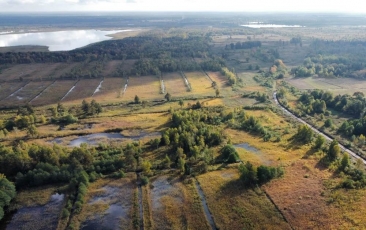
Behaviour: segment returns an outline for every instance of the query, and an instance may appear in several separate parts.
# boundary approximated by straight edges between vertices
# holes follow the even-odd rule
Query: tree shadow
[[[307,159],[312,156],[317,152],[318,152],[318,150],[312,147],[312,148],[309,149],[302,158],[303,159]]]
[[[292,137],[288,139],[289,142],[286,148],[284,149],[287,150],[296,150],[301,148],[302,146],[307,145],[297,139],[296,137]]]
[[[236,197],[241,195],[241,194],[246,192],[246,191],[254,188],[254,186],[245,186],[243,182],[239,179],[235,179],[237,180],[233,180],[229,181],[220,187],[220,194],[218,197],[218,199],[223,198],[228,196],[228,194],[232,197]]]

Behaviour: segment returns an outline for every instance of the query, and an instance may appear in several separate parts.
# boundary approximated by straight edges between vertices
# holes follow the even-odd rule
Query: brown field
[[[74,102],[83,100],[83,99],[91,97],[94,92],[98,86],[101,80],[101,79],[97,78],[99,79],[83,79],[78,82],[75,87],[70,93],[70,94],[61,101],[65,102],[69,102],[73,101]]]
[[[164,95],[160,94],[160,85],[159,78],[155,76],[141,76],[139,77],[130,77],[128,82],[128,86],[126,92],[122,95],[122,100],[130,102],[134,101],[135,95],[139,97],[141,101],[147,100],[164,99]]]
[[[49,87],[40,95],[35,99],[31,101],[31,104],[36,106],[45,105],[56,103],[60,101],[72,87],[76,82],[77,81],[69,80],[60,80],[58,81],[57,81]]]
[[[37,96],[43,90],[53,83],[52,81],[44,81],[40,82],[31,82],[28,84],[22,89],[16,93],[2,101],[0,105],[7,106],[15,106],[24,105]]]
[[[21,77],[25,80],[34,80],[55,79],[59,77],[64,73],[69,72],[73,68],[80,64],[76,63],[46,63],[42,64],[34,63],[32,64],[20,64],[11,66],[8,68],[4,69],[0,75],[0,79],[4,81],[16,81]]]
[[[166,92],[169,92],[172,96],[173,97],[181,97],[186,96],[188,95],[187,90],[187,88],[182,77],[179,73],[164,73],[163,76],[164,83],[166,88]]]
[[[0,84],[0,100],[2,100],[9,96],[11,94],[15,92],[27,83],[25,82],[18,82],[16,83],[4,83]]]
[[[77,66],[81,64],[79,63],[75,62],[77,63],[63,63],[58,66],[50,75],[52,78],[52,79],[56,79],[58,78],[65,73],[69,72],[72,69]]]
[[[243,187],[238,180],[239,178],[238,169],[227,169],[225,170],[211,172],[198,176],[197,178],[205,194],[209,208],[213,216],[215,222],[218,229],[291,229],[285,221],[281,215],[260,188],[251,189]]]
[[[359,197],[352,198],[352,192],[343,193],[335,190],[334,192],[329,191],[324,185],[333,174],[326,169],[321,167],[317,167],[318,162],[309,160],[299,160],[286,168],[286,172],[283,179],[279,180],[275,180],[266,185],[265,189],[284,215],[294,229],[351,229],[354,227],[361,229],[365,228],[366,222],[362,217],[356,214],[361,206],[360,203],[365,203],[364,197],[360,202]],[[331,205],[332,195],[328,192],[333,193],[339,193],[337,200]],[[350,202],[347,204],[343,204],[344,208],[348,208],[348,213],[344,212],[337,203]]]
[[[123,78],[105,78],[100,89],[100,91],[94,94],[93,97],[97,102],[103,103],[107,103],[112,102],[121,101],[122,93],[125,83],[126,80]]]
[[[48,65],[42,64],[17,64],[19,65],[14,65],[8,68],[4,69],[0,75],[0,79],[7,81],[18,80],[21,76],[24,80],[28,80],[35,79],[38,78],[34,76],[38,75],[38,72],[42,70],[43,72],[45,68],[46,68],[52,71],[52,69],[56,68],[56,64],[46,64]]]
[[[102,72],[102,76],[105,77],[111,77],[111,76],[123,62],[122,60],[111,60],[113,61],[109,61],[105,66]]]
[[[195,72],[185,72],[185,74],[192,88],[192,90],[190,93],[190,94],[199,96],[205,95],[209,96],[213,96],[215,95],[215,91],[212,87],[210,79],[202,72],[197,72],[199,71]]]

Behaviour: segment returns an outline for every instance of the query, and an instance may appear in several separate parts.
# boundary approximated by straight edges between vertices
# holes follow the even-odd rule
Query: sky
[[[304,12],[332,12],[355,13],[366,13],[366,2],[363,0],[334,0],[332,1],[324,0],[253,0],[180,0],[0,0],[0,12],[27,12],[31,11],[35,12],[72,11],[217,11],[250,12],[291,12],[295,11]]]

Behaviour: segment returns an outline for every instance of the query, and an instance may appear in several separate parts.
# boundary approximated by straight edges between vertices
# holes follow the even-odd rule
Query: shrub
[[[230,145],[226,145],[219,151],[221,152],[221,156],[224,162],[229,163],[234,163],[239,161],[240,159],[238,154],[234,146]]]
[[[145,176],[143,176],[142,178],[141,176],[141,181],[143,186],[147,185],[149,182],[149,178]]]
[[[70,212],[65,208],[63,208],[62,213],[62,218],[64,219],[69,217],[70,216]]]

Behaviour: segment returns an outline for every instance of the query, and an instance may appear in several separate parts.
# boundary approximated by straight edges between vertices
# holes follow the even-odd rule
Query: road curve
[[[320,131],[305,121],[300,118],[296,116],[291,112],[281,105],[278,101],[277,96],[277,92],[274,92],[273,97],[274,100],[277,106],[278,106],[288,115],[292,117],[298,121],[306,125],[311,128],[314,132],[320,135],[321,135],[329,141],[330,141],[334,140],[324,133]],[[351,156],[356,159],[360,159],[366,166],[366,160],[359,156],[359,155],[343,146],[344,145],[339,144],[339,146],[342,150],[346,152]]]

